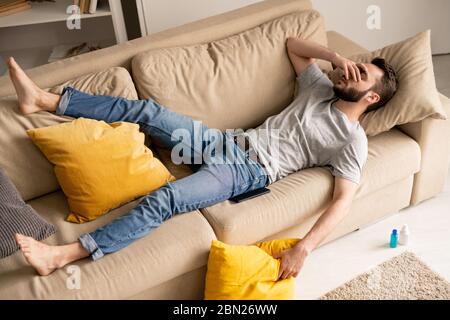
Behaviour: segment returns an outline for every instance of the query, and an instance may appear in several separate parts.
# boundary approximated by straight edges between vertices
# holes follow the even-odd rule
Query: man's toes
[[[30,240],[28,239],[24,239],[21,241],[21,245],[25,248],[31,247],[32,244]]]
[[[8,66],[11,68],[16,68],[18,66],[17,63],[13,57],[9,57],[8,61],[7,62]]]
[[[19,244],[22,249],[26,248],[30,248],[30,243],[26,241],[23,241],[19,242]]]
[[[25,241],[29,242],[31,238],[25,235],[19,234],[20,239],[21,241]]]
[[[16,242],[20,244],[20,242],[22,242],[24,236],[20,234],[15,234],[15,236]]]
[[[21,248],[21,251],[25,254],[30,254],[31,252],[31,248],[27,247],[28,248]]]
[[[31,245],[31,238],[25,236],[20,234],[16,234],[16,241],[21,248],[21,249],[32,246]]]

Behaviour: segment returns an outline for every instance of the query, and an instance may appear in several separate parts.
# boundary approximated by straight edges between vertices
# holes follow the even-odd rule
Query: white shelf
[[[72,15],[66,13],[67,7],[73,4],[73,0],[57,0],[53,2],[32,2],[32,9],[0,18],[0,60],[9,56],[14,56],[26,70],[39,65],[46,64],[53,47],[62,44],[79,44],[83,42],[97,43],[104,47],[127,41],[127,36],[121,3],[121,0],[98,0],[97,13],[80,15],[81,19],[88,19],[84,22],[82,30],[71,30],[61,25]],[[0,76],[6,72],[5,64],[0,62]],[[111,33],[111,22],[114,29]]]
[[[7,27],[21,26],[26,25],[61,21],[65,21],[70,15],[66,13],[67,7],[74,2],[71,0],[58,0],[55,2],[32,2],[32,8],[28,10],[7,16],[0,17],[0,28]],[[96,13],[92,14],[82,14],[80,19],[92,18],[104,16],[111,16],[112,14],[107,1],[99,1],[99,4],[107,4],[98,7]]]

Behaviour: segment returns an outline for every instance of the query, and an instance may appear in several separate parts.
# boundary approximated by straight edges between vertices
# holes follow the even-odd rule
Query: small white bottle
[[[410,232],[407,224],[404,224],[402,228],[399,235],[399,244],[406,246],[409,242],[409,238]]]

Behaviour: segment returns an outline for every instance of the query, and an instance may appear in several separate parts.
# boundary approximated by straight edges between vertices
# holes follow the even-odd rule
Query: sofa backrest
[[[295,12],[311,9],[311,4],[309,0],[267,0],[249,6],[194,22],[142,38],[111,47],[37,67],[26,72],[41,88],[52,88],[73,79],[105,70],[111,67],[122,66],[130,70],[131,59],[138,53],[154,49],[189,45],[205,43],[224,38],[242,32],[279,17]],[[46,115],[36,114],[29,116],[23,116],[18,113],[14,89],[7,75],[0,78],[0,128],[3,128],[0,144],[0,166],[6,170],[18,188],[25,200],[41,196],[58,188],[57,182],[52,171],[52,167],[27,138],[25,130],[53,124],[68,120],[51,114]]]
[[[286,49],[286,40],[290,37],[300,37],[327,46],[327,41],[323,18],[315,9],[285,15],[224,39],[196,45],[150,50],[136,55],[132,61],[132,75],[139,97],[143,99],[152,99],[173,111],[200,121],[212,128],[217,128],[222,130],[254,128],[270,116],[280,113],[293,99],[296,82],[295,72]],[[321,60],[323,69],[332,65]]]
[[[69,80],[86,74],[103,70],[110,67],[121,66],[129,69],[132,57],[141,52],[154,49],[205,43],[225,38],[249,29],[276,18],[293,12],[307,10],[312,8],[311,2],[307,0],[266,0],[241,8],[163,31],[114,46],[48,64],[27,70],[27,74],[41,87],[49,88]],[[0,78],[0,97],[14,94],[14,89],[7,75]]]

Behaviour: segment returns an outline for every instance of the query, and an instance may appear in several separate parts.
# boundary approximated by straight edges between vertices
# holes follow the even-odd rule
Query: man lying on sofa
[[[313,42],[296,38],[288,38],[287,43],[288,54],[297,75],[299,94],[291,104],[279,114],[268,118],[260,127],[241,133],[248,139],[250,147],[258,156],[256,161],[247,160],[244,164],[214,164],[204,163],[191,175],[168,184],[149,194],[131,211],[93,232],[81,236],[77,242],[59,246],[49,246],[23,235],[16,235],[16,239],[26,259],[40,275],[47,275],[71,262],[90,256],[94,260],[122,249],[138,239],[147,235],[164,221],[176,214],[206,207],[246,192],[264,187],[296,171],[313,166],[328,167],[335,178],[333,198],[328,208],[305,237],[293,248],[282,252],[276,257],[281,259],[279,279],[297,276],[306,258],[347,214],[360,181],[368,150],[366,135],[358,120],[364,112],[382,107],[391,99],[397,88],[396,75],[392,67],[381,58],[374,59],[370,64],[358,64]],[[38,88],[11,57],[8,62],[10,76],[16,90],[21,113],[28,114],[40,111],[49,111],[61,115],[96,119],[108,122],[126,121],[140,124],[142,131],[160,144],[171,150],[177,142],[170,139],[174,130],[181,128],[189,130],[193,136],[194,120],[171,111],[152,100],[128,100],[118,97],[92,96],[66,86],[61,96]],[[315,63],[315,58],[329,61],[342,71],[343,77],[334,85]],[[255,132],[259,129],[277,131],[277,141],[267,146],[265,150],[260,149]],[[236,151],[248,158],[249,152],[235,143],[234,137],[224,135],[224,140],[234,145]],[[278,164],[272,164],[270,157],[277,152]],[[208,126],[202,125],[204,131]],[[275,144],[281,152],[276,151]]]

